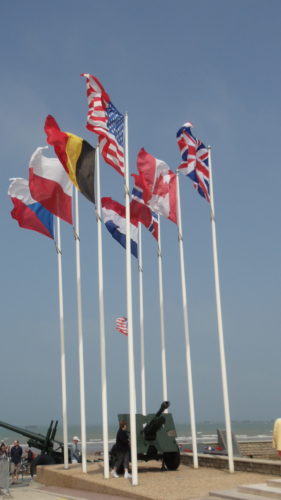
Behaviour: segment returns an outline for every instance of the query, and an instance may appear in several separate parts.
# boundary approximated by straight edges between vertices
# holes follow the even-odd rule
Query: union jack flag
[[[177,140],[183,161],[178,168],[178,171],[188,176],[192,179],[194,186],[198,191],[198,193],[202,196],[210,203],[209,176],[209,169],[208,150],[202,142],[194,137],[191,131],[192,125],[191,123],[186,123],[177,131]]]
[[[86,83],[88,103],[89,108],[87,118],[87,123],[86,127],[91,131],[99,135],[99,142],[102,155],[105,161],[115,169],[119,173],[124,176],[124,117],[111,102],[110,98],[97,78],[88,74],[82,74],[86,79]]]
[[[123,334],[127,336],[128,334],[128,322],[126,317],[120,317],[116,318],[116,327],[115,325],[116,330]]]

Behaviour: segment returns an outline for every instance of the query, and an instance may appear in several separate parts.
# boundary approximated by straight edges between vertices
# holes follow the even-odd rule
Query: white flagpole
[[[138,250],[138,255],[139,277],[139,290],[140,312],[140,338],[141,360],[141,390],[142,410],[142,414],[146,416],[146,395],[145,372],[145,360],[144,337],[144,317],[143,294],[143,272],[142,249],[142,239],[141,224],[139,221],[138,226],[139,231]]]
[[[214,269],[215,285],[216,301],[218,328],[219,345],[220,351],[221,370],[223,393],[224,407],[227,443],[228,453],[229,471],[234,473],[234,466],[233,453],[231,429],[231,423],[229,405],[227,377],[224,344],[223,327],[221,303],[220,285],[219,278],[218,257],[217,248],[216,227],[214,201],[211,154],[211,146],[208,147],[209,159],[210,185],[210,199],[211,219],[213,254]]]
[[[85,404],[85,394],[84,371],[84,363],[83,340],[82,306],[81,287],[81,277],[80,254],[79,224],[78,194],[78,190],[75,188],[75,235],[76,257],[76,266],[77,288],[77,309],[78,331],[78,342],[79,364],[80,397],[80,407],[81,429],[81,441],[82,463],[82,469],[83,473],[87,473],[86,450],[86,427]]]
[[[178,232],[179,248],[180,258],[181,278],[182,294],[183,312],[184,326],[186,350],[186,358],[187,378],[189,397],[189,405],[191,428],[193,455],[193,462],[194,468],[198,468],[198,456],[197,451],[196,430],[195,417],[194,402],[193,389],[192,374],[191,359],[190,348],[189,331],[188,314],[185,269],[184,258],[183,237],[182,229],[181,210],[180,197],[179,180],[179,175],[177,171],[176,177],[177,185],[177,212]]]
[[[96,205],[97,222],[98,242],[98,263],[99,285],[99,305],[100,327],[100,349],[101,371],[102,406],[103,436],[104,475],[107,480],[109,477],[109,462],[108,439],[108,418],[107,395],[106,361],[105,332],[104,298],[103,262],[102,241],[102,232],[101,209],[100,184],[100,177],[99,144],[96,147],[96,198],[97,196]]]
[[[162,374],[162,383],[163,397],[163,401],[168,401],[167,380],[166,357],[165,342],[165,335],[164,312],[164,308],[163,287],[163,283],[162,260],[161,238],[160,221],[160,215],[158,215],[158,263],[159,285],[159,293],[160,315],[160,328],[161,350]]]
[[[125,170],[125,189],[126,211],[126,258],[127,292],[127,307],[128,329],[128,357],[129,379],[129,391],[130,413],[130,434],[131,452],[132,474],[132,485],[138,485],[137,451],[136,428],[136,400],[135,377],[134,357],[133,336],[133,325],[132,302],[132,289],[131,266],[131,249],[130,226],[130,202],[129,179],[129,168],[128,145],[128,116],[126,112],[125,117],[125,156],[124,160]]]
[[[58,271],[58,281],[59,303],[60,331],[61,360],[61,380],[62,402],[63,431],[64,453],[64,469],[69,469],[68,452],[68,437],[67,406],[67,401],[66,378],[65,349],[64,326],[64,317],[63,294],[62,269],[61,235],[60,230],[60,221],[59,217],[56,217],[57,227],[57,249]]]

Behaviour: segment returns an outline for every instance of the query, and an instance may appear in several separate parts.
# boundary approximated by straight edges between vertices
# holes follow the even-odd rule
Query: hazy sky
[[[10,215],[12,205],[7,193],[10,177],[28,177],[28,160],[35,149],[46,144],[43,126],[47,114],[53,114],[63,130],[82,136],[95,146],[97,138],[85,128],[87,109],[85,81],[79,74],[85,72],[98,76],[118,110],[129,113],[129,140],[130,172],[136,172],[136,156],[141,146],[176,169],[181,162],[175,134],[184,121],[193,121],[194,134],[213,149],[213,170],[225,345],[229,388],[230,412],[233,419],[273,419],[281,414],[280,396],[280,247],[280,162],[275,157],[280,139],[280,98],[281,4],[279,0],[193,1],[143,0],[65,1],[11,0],[0,4],[1,117],[0,122],[1,152],[1,304],[1,420],[17,424],[47,423],[53,418],[61,419],[60,355],[56,253],[53,242],[40,234],[20,228]],[[195,191],[190,180],[181,176],[181,189],[195,410],[197,421],[224,419],[215,303],[209,206]],[[93,205],[80,196],[80,226],[87,424],[98,424],[101,420],[97,254],[97,233]],[[177,421],[189,422],[177,231],[173,223],[165,219],[162,224],[164,291],[168,386],[171,409]],[[129,411],[127,373],[127,339],[114,330],[115,317],[126,314],[125,251],[103,229],[109,420],[115,422],[117,413]],[[143,233],[145,333],[148,412],[157,410],[162,400],[157,256],[155,241],[148,232]],[[62,223],[63,270],[69,423],[80,422],[77,334],[75,251],[71,226]],[[137,261],[132,261],[133,275],[135,359],[138,412],[140,408],[140,365]],[[102,194],[123,203],[123,180],[110,166],[102,164]],[[49,147],[48,156],[55,156]]]

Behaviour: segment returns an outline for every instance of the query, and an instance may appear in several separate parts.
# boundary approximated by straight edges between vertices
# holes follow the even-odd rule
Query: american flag
[[[191,123],[186,123],[177,131],[177,139],[183,161],[178,168],[178,171],[188,176],[192,179],[194,186],[198,191],[198,193],[202,196],[210,203],[209,177],[209,173],[208,150],[202,142],[194,137],[191,131],[192,125]]]
[[[116,320],[116,330],[123,334],[127,336],[128,334],[128,323],[127,318],[123,316],[124,317],[117,317]]]
[[[105,161],[115,169],[119,173],[124,176],[124,117],[111,102],[110,98],[97,78],[88,74],[82,74],[86,79],[86,83],[88,103],[89,108],[87,118],[87,123],[86,127],[91,131],[99,135],[99,142],[102,155]]]

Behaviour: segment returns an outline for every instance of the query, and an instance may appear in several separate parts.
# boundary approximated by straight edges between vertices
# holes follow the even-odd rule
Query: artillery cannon
[[[149,415],[136,414],[137,456],[138,460],[142,460],[146,461],[153,460],[162,460],[162,468],[166,468],[170,470],[175,470],[179,467],[180,461],[180,453],[178,445],[176,441],[176,431],[172,415],[168,413],[163,414],[164,412],[170,405],[169,401],[164,401],[160,407],[156,414],[147,414]],[[123,420],[127,422],[127,427],[129,433],[130,431],[130,414],[119,414],[118,417],[119,421]]]
[[[47,432],[45,436],[41,434],[37,433],[30,432],[28,429],[22,428],[0,421],[0,427],[8,429],[15,432],[28,438],[27,442],[29,447],[36,448],[42,452],[32,461],[31,466],[31,476],[36,472],[36,465],[44,465],[59,464],[64,462],[63,443],[59,441],[55,440],[55,437],[57,429],[58,421],[54,421],[52,420],[48,428]],[[70,447],[68,450],[69,460],[70,462]]]

